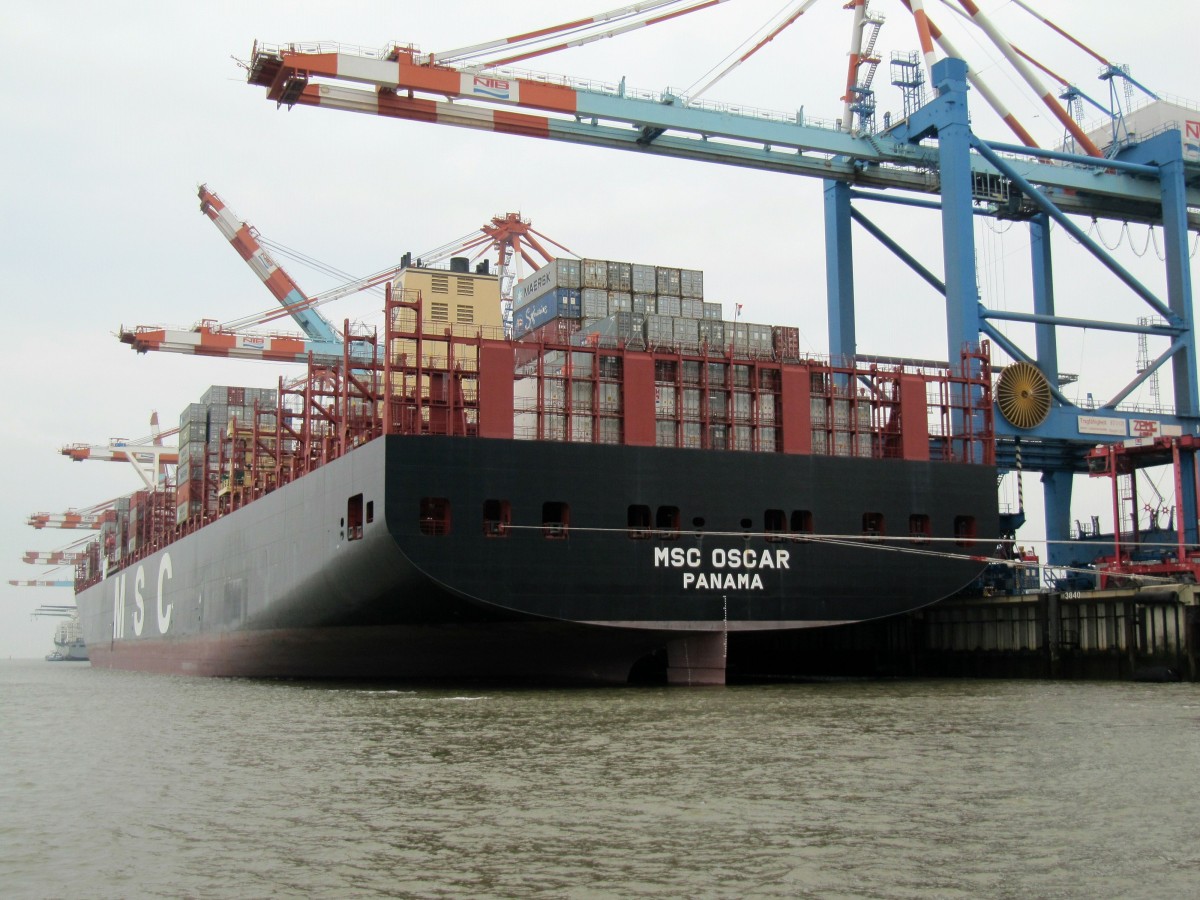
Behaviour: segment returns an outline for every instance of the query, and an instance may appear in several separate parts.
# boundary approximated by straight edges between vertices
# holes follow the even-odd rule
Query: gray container
[[[674,417],[676,413],[676,396],[677,392],[675,387],[670,385],[656,385],[655,390],[655,403],[656,415],[662,417]]]
[[[658,420],[656,423],[656,445],[661,446],[672,447],[676,446],[676,422],[672,420]]]
[[[608,314],[619,312],[632,312],[632,294],[625,292],[610,290],[608,293]]]
[[[609,302],[607,290],[592,288],[582,288],[581,293],[581,300],[582,316],[585,320],[605,318],[609,313]]]
[[[848,429],[850,424],[850,419],[849,400],[844,398],[838,398],[833,401],[833,424],[836,429]]]
[[[654,314],[645,316],[645,338],[648,342],[658,344],[668,344],[673,342],[674,338],[673,317]]]
[[[657,313],[661,315],[677,317],[682,315],[680,298],[660,295],[657,299]]]
[[[725,344],[725,323],[718,320],[712,320],[702,319],[698,321],[698,326],[700,339],[705,342],[711,347],[723,347]]]
[[[827,423],[827,413],[826,404],[824,398],[818,397],[810,397],[810,417],[811,421],[814,426],[818,425],[823,426]]]
[[[772,425],[776,422],[775,411],[775,397],[771,394],[760,394],[758,397],[758,421],[760,425]]]
[[[657,294],[657,284],[656,267],[649,265],[631,264],[631,291],[636,293]]]
[[[703,318],[703,301],[693,298],[683,297],[680,302],[681,315],[688,318],[700,319]]]
[[[773,350],[773,339],[771,326],[754,324],[747,324],[748,343],[749,347],[752,351],[765,351],[769,352]]]
[[[656,292],[660,297],[665,295],[677,297],[681,295],[680,270],[672,268],[656,267]]]
[[[703,301],[703,318],[710,320],[721,320],[723,317],[722,303],[718,302]]]
[[[613,291],[632,292],[632,264],[626,263],[609,261],[607,265],[608,273],[608,290]]]
[[[681,316],[673,318],[673,333],[675,342],[680,344],[693,345],[698,344],[699,340],[699,333],[697,320],[685,318]]]
[[[554,261],[557,265],[559,286],[569,288],[577,289],[581,288],[581,259],[560,258]]]
[[[582,259],[581,284],[583,288],[608,289],[608,264],[607,260]]]
[[[634,313],[647,314],[657,314],[657,308],[656,297],[652,294],[636,293],[632,295],[632,310]]]
[[[680,292],[683,297],[694,298],[703,298],[703,272],[699,270],[680,269]]]

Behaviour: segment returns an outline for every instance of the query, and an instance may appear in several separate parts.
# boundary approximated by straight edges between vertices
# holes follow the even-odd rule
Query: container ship
[[[498,278],[458,257],[446,268],[409,266],[388,286],[382,328],[345,334],[342,358],[309,356],[305,374],[268,389],[215,386],[181,415],[175,479],[117,501],[77,569],[77,606],[93,666],[212,676],[505,679],[619,683],[643,676],[678,684],[714,684],[788,663],[758,655],[786,653],[786,643],[753,638],[900,614],[952,594],[978,576],[999,530],[988,347],[970,347],[950,365],[830,360],[800,353],[798,329],[723,319],[723,305],[705,300],[701,271],[561,257],[518,284],[510,324],[503,322]],[[123,337],[137,349],[151,349],[161,334],[143,328]]]

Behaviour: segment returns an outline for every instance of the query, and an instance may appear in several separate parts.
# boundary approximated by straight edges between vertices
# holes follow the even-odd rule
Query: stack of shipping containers
[[[262,421],[262,413],[272,413],[267,420],[273,423],[277,400],[276,389],[218,386],[212,386],[202,395],[200,402],[189,404],[180,415],[178,439],[179,459],[176,476],[176,522],[181,523],[192,516],[199,515],[206,505],[210,513],[214,508],[221,476],[219,452],[222,435],[226,434],[231,419],[236,418],[240,432],[253,427],[256,404]]]

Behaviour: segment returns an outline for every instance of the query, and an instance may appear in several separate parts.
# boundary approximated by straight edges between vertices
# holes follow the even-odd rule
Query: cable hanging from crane
[[[683,15],[723,3],[729,0],[657,0],[630,6],[554,26],[441,53],[435,53],[421,59],[426,64],[442,63],[467,68],[490,69],[569,48],[580,46],[674,19]],[[503,56],[495,59],[470,61],[500,48],[517,49],[522,47],[536,47],[526,52]],[[571,34],[581,35],[569,40],[559,40],[549,46],[537,47],[548,40]],[[593,30],[600,26],[633,19],[626,24],[598,31]],[[683,7],[654,15],[645,15],[674,6]]]
[[[778,13],[734,51],[723,59],[723,63],[753,40],[755,36],[767,29],[766,34],[739,56],[698,89],[693,90],[699,79],[685,92],[688,96],[686,103],[691,103],[724,78],[776,37],[797,20],[814,4],[817,0],[803,0],[799,6],[783,19],[779,24],[772,27],[769,23],[784,12],[784,9]],[[707,77],[716,67],[701,77]]]

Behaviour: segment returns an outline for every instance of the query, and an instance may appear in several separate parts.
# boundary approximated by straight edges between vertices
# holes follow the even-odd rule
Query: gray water
[[[0,895],[7,897],[1089,897],[1200,897],[1200,685],[967,681],[894,681],[693,689],[536,690],[194,679],[92,670],[83,664],[0,661]]]

